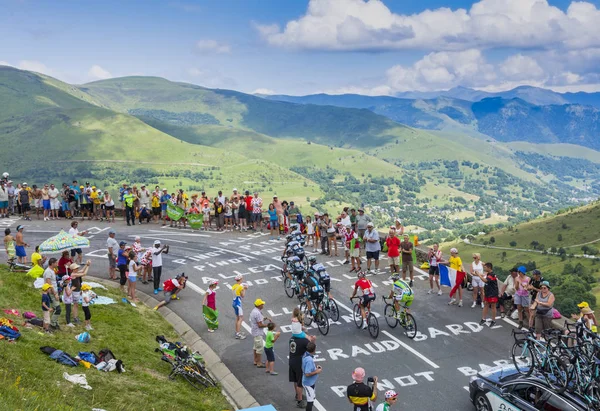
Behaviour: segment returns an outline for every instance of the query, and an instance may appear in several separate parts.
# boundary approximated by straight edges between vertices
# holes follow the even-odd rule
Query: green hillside
[[[314,141],[329,145],[352,147],[371,147],[383,144],[391,140],[396,129],[406,128],[366,109],[349,109],[330,106],[304,105],[266,100],[259,97],[228,90],[212,90],[189,84],[171,82],[164,79],[149,77],[126,77],[95,82],[84,85],[81,90],[87,93],[95,100],[112,109],[171,124],[185,126],[219,125],[237,127],[276,137],[288,137]]]

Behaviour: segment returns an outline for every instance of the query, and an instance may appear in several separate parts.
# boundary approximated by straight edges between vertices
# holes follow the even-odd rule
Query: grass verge
[[[30,329],[23,327],[23,319],[1,312],[0,316],[12,319],[23,335],[15,342],[0,341],[0,386],[0,408],[9,410],[89,410],[96,408],[112,411],[123,410],[187,410],[220,411],[232,409],[218,388],[197,391],[179,376],[173,382],[167,378],[171,367],[160,359],[160,354],[153,351],[157,346],[155,335],[164,335],[171,341],[177,341],[177,335],[171,326],[159,315],[140,303],[137,308],[121,303],[121,297],[116,290],[95,289],[96,294],[114,298],[118,303],[110,305],[91,306],[92,322],[91,341],[87,344],[78,343],[74,337],[85,329],[81,325],[71,329],[65,327],[51,335],[38,333],[42,330],[37,327]],[[16,308],[21,312],[32,311],[41,317],[41,291],[33,288],[33,281],[22,273],[11,273],[0,267],[0,310]],[[50,359],[38,349],[47,345],[60,349],[74,356],[80,351],[98,351],[108,347],[124,364],[127,373],[119,374],[115,371],[108,373],[98,371],[94,368],[64,366]],[[89,384],[93,389],[89,391],[72,384],[63,378],[63,371],[72,374],[85,374]],[[64,325],[64,315],[59,322]]]

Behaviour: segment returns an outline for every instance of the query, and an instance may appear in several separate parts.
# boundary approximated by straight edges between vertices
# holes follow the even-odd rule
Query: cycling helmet
[[[365,278],[366,274],[364,271],[360,271],[358,272],[357,273],[357,277],[360,278]]]
[[[309,263],[311,264],[315,264],[317,262],[317,258],[314,256],[310,256],[308,259]]]
[[[398,395],[395,391],[391,390],[389,390],[385,392],[385,399],[389,399],[397,397]]]
[[[400,279],[400,275],[396,273],[396,274],[393,275],[389,278],[393,281],[396,281]]]

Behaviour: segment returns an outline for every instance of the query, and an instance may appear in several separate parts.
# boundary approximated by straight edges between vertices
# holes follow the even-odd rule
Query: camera
[[[374,378],[372,377],[368,377],[367,380],[368,383],[372,383],[374,382]]]

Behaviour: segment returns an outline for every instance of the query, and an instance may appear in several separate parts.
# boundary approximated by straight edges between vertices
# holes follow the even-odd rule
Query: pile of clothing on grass
[[[14,326],[13,321],[4,317],[0,317],[0,340],[5,340],[11,342],[16,341],[21,335],[18,328]],[[18,311],[17,314],[18,316]]]
[[[93,367],[100,371],[109,372],[116,370],[119,374],[125,372],[123,362],[115,357],[111,350],[107,348],[100,350],[98,354],[92,351],[90,352],[78,352],[77,356],[73,356],[61,350],[48,346],[44,346],[39,348],[45,354],[49,355],[50,359],[54,360],[61,364],[73,367],[81,365],[87,368]]]

